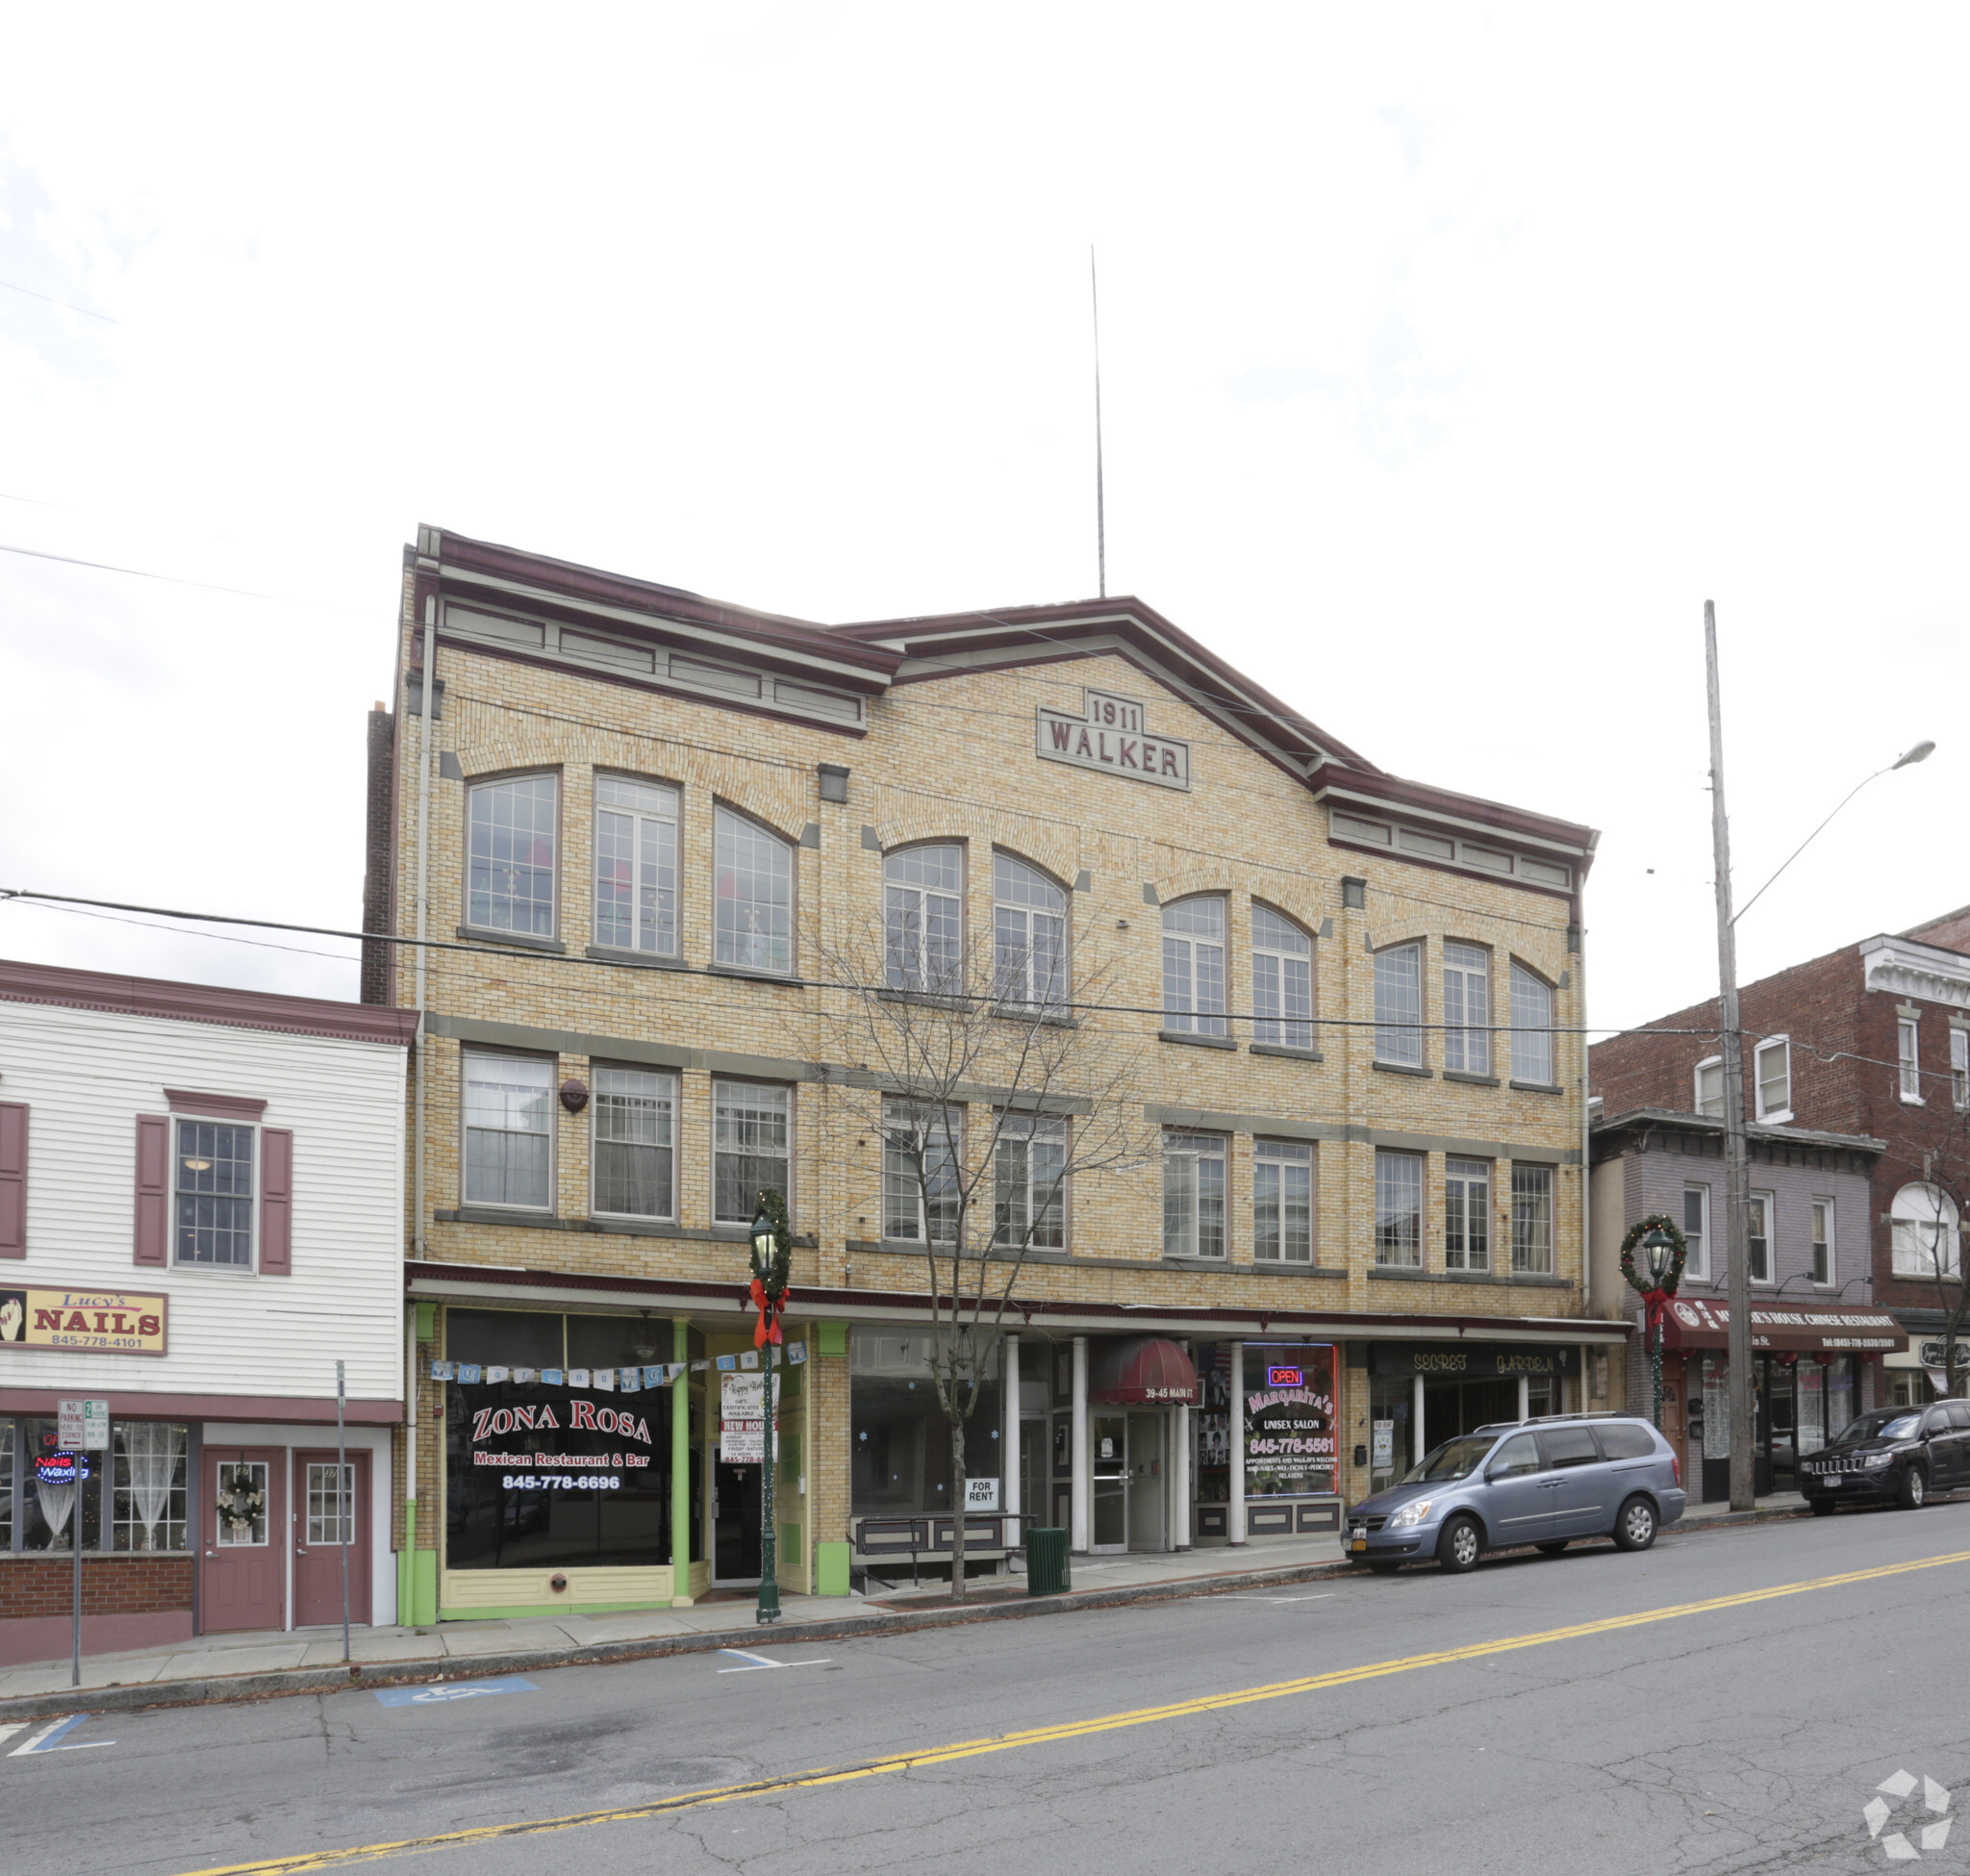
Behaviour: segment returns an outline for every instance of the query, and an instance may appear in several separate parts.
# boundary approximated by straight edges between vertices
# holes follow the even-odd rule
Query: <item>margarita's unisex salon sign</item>
[[[63,1288],[0,1288],[0,1347],[81,1353],[165,1356],[167,1349],[167,1298],[162,1294]]]
[[[1036,748],[1039,757],[1182,791],[1190,788],[1190,747],[1187,742],[1147,732],[1144,703],[1139,700],[1089,688],[1084,690],[1084,711],[1078,718],[1042,705],[1037,712]]]

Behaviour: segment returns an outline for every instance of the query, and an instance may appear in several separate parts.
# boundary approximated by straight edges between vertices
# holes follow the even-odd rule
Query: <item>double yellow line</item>
[[[759,1796],[822,1787],[1194,1716],[1424,1669],[1480,1660],[1488,1657],[1970,1561],[1969,1550],[1690,1602],[1175,1702],[935,1747],[843,1766],[713,1787],[644,1804],[465,1830],[348,1848],[329,1849],[189,1872],[186,1876],[295,1876],[391,1857],[638,1819]]]

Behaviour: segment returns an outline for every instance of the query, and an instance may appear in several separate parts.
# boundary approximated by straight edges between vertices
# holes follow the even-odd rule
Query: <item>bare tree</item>
[[[1960,1222],[1970,1207],[1970,1088],[1952,1070],[1923,1075],[1924,1106],[1904,1109],[1906,1151],[1911,1170],[1917,1170],[1929,1215],[1919,1219],[1892,1223],[1891,1274],[1933,1284],[1943,1324],[1945,1387],[1952,1396],[1965,1393],[1970,1371],[1957,1365],[1957,1350],[1970,1320],[1970,1285],[1965,1280]]]
[[[996,935],[988,961],[955,932],[925,932],[919,920],[893,912],[888,923],[821,953],[829,988],[829,1054],[852,1071],[832,1092],[835,1116],[882,1145],[881,1189],[871,1201],[886,1238],[918,1246],[926,1279],[932,1387],[949,1431],[953,1522],[952,1596],[965,1598],[967,1433],[1017,1281],[1030,1253],[1065,1249],[1067,1209],[1077,1185],[1152,1160],[1156,1136],[1145,1122],[1137,1080],[1142,1040],[1081,1012],[1105,999],[1108,972],[1077,955],[1073,1007],[1067,1001],[1067,931],[1030,923]]]

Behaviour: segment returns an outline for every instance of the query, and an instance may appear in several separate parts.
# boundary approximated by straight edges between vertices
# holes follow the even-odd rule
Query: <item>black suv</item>
[[[1859,1415],[1839,1432],[1821,1452],[1799,1462],[1801,1487],[1815,1515],[1830,1515],[1842,1502],[1892,1501],[1905,1508],[1918,1509],[1931,1495],[1970,1484],[1970,1401],[1953,1400],[1917,1407],[1881,1409]]]

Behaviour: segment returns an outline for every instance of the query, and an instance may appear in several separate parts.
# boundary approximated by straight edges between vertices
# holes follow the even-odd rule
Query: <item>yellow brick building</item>
[[[871,972],[905,991],[932,957],[1006,959],[1069,1037],[1058,1089],[993,1176],[993,1204],[1029,1229],[968,1436],[971,1554],[993,1566],[1034,1522],[1068,1527],[1076,1549],[1177,1548],[1334,1529],[1340,1505],[1434,1441],[1480,1421],[1608,1400],[1615,1300],[1589,1296],[1583,1248],[1584,996],[1579,903],[1595,838],[1586,827],[1387,775],[1133,598],[823,628],[425,528],[406,556],[393,702],[372,717],[367,926],[431,942],[368,950],[365,998],[423,1010],[415,1072],[406,1351],[417,1412],[398,1452],[406,1606],[417,1615],[648,1606],[758,1576],[758,1465],[732,1458],[753,1362],[745,1230],[759,1184],[786,1191],[796,1240],[776,1474],[780,1582],[796,1592],[950,1554],[952,1479],[927,1381],[925,1220],[886,1160],[883,1077],[852,1044]],[[1099,1119],[1129,1132],[1138,1149],[1042,1190]],[[966,1135],[1020,1106],[1017,1091],[978,1089]]]

